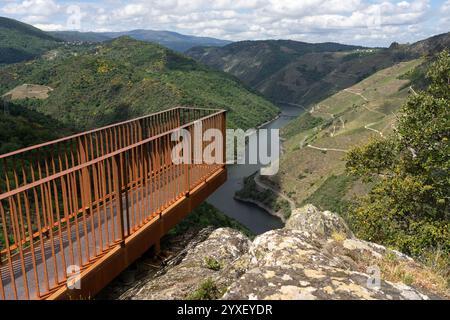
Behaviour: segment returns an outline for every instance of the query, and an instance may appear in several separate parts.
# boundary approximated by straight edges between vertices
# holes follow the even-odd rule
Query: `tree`
[[[410,97],[400,111],[397,127],[393,134],[386,139],[374,139],[367,144],[353,149],[348,153],[346,167],[348,172],[364,178],[375,181],[375,185],[369,194],[359,200],[349,213],[350,222],[358,235],[369,240],[392,246],[406,253],[419,256],[436,249],[445,250],[448,259],[450,251],[450,225],[449,202],[450,179],[449,175],[450,153],[449,141],[450,127],[450,54],[444,50],[429,68],[427,76],[431,84],[428,89]]]

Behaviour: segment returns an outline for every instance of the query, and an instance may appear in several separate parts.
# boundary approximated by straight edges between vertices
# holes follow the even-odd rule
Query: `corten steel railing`
[[[0,200],[0,299],[33,299],[44,298],[62,286],[66,285],[72,266],[79,266],[83,271],[110,250],[121,243],[145,224],[186,194],[225,164],[221,163],[208,163],[177,164],[172,161],[171,153],[176,141],[171,141],[171,134],[180,129],[188,129],[193,140],[195,123],[201,122],[203,132],[210,128],[219,129],[225,138],[225,114],[224,110],[185,108],[180,107],[20,150],[0,156],[2,178]]]

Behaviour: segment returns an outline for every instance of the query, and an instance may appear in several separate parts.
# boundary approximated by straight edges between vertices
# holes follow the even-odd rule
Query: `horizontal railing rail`
[[[29,147],[23,149],[0,155],[0,191],[4,192],[15,188],[22,184],[26,184],[28,180],[34,180],[42,178],[97,158],[138,142],[155,135],[165,132],[213,113],[218,110],[182,107],[178,107],[134,119],[110,125]]]
[[[142,117],[96,129],[12,152],[0,156],[0,193],[6,194],[25,186],[30,185],[45,178],[91,161],[144,140],[202,118],[217,111],[213,109],[206,109],[178,107]],[[44,228],[50,227],[44,221]]]
[[[40,173],[44,169],[31,160],[29,169],[32,179],[28,178],[26,170],[21,168],[22,182],[18,177],[18,170],[5,173],[7,189],[0,195],[0,273],[0,299],[35,299],[48,295],[65,283],[70,275],[68,271],[72,266],[83,270],[182,197],[219,169],[223,167],[225,163],[173,163],[172,150],[178,142],[171,139],[173,133],[181,129],[187,130],[193,139],[195,126],[201,121],[202,134],[209,129],[219,129],[225,138],[225,110],[176,108],[158,114],[99,129],[67,138],[54,141],[55,145],[81,138],[92,144],[92,132],[99,133],[114,129],[114,134],[125,133],[126,139],[119,143],[119,138],[115,138],[117,145],[95,153],[95,146],[85,149],[81,143],[76,150],[79,161],[67,161],[73,153],[58,153],[48,156],[44,166],[45,174]],[[17,157],[42,146],[51,148],[51,144],[44,144],[0,157],[4,161]],[[137,123],[134,127],[135,133],[122,129],[132,123]],[[140,119],[153,119],[156,123],[139,124]],[[66,163],[56,167],[55,162]],[[9,183],[11,175],[15,184]],[[35,166],[38,172],[33,172]]]

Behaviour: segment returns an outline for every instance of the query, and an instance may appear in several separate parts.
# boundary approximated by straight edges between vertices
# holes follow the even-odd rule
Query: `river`
[[[211,204],[228,216],[238,221],[256,234],[260,234],[273,229],[281,228],[283,224],[280,219],[271,215],[264,210],[255,205],[235,200],[233,197],[236,191],[240,190],[243,185],[243,179],[260,169],[261,165],[240,164],[228,165],[228,179],[222,186],[207,199],[207,202]],[[290,121],[299,115],[304,111],[302,108],[284,105],[280,106],[281,112],[280,116],[276,119],[266,124],[261,128],[274,129],[280,129]]]

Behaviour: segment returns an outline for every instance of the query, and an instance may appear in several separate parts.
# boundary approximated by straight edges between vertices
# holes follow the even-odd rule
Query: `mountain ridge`
[[[250,128],[274,118],[278,112],[277,108],[257,93],[247,89],[235,77],[199,64],[193,60],[157,44],[144,42],[127,37],[121,37],[98,45],[87,46],[75,53],[57,49],[52,58],[45,57],[26,63],[11,65],[3,68],[0,79],[0,95],[24,83],[44,85],[53,89],[46,100],[30,100],[31,108],[55,118],[63,123],[72,125],[79,131],[158,111],[178,105],[221,108],[229,110],[229,125],[233,127]]]
[[[378,71],[391,66],[399,62],[411,60],[425,54],[432,54],[450,46],[450,32],[422,40],[410,45],[400,45],[395,43],[388,48],[369,48],[331,43],[308,43],[289,40],[266,40],[237,42],[221,47],[196,47],[189,50],[185,53],[200,62],[220,70],[231,73],[275,103],[298,104],[306,108],[341,90],[358,82]]]
[[[231,43],[231,41],[224,40],[208,37],[204,37],[187,35],[172,31],[162,30],[138,29],[133,29],[133,30],[113,32],[91,32],[69,31],[55,31],[47,32],[51,35],[59,38],[64,41],[75,42],[79,41],[84,42],[103,42],[123,36],[129,36],[134,39],[149,42],[155,42],[168,48],[179,52],[183,52],[195,46],[203,45],[212,46],[222,46]]]

